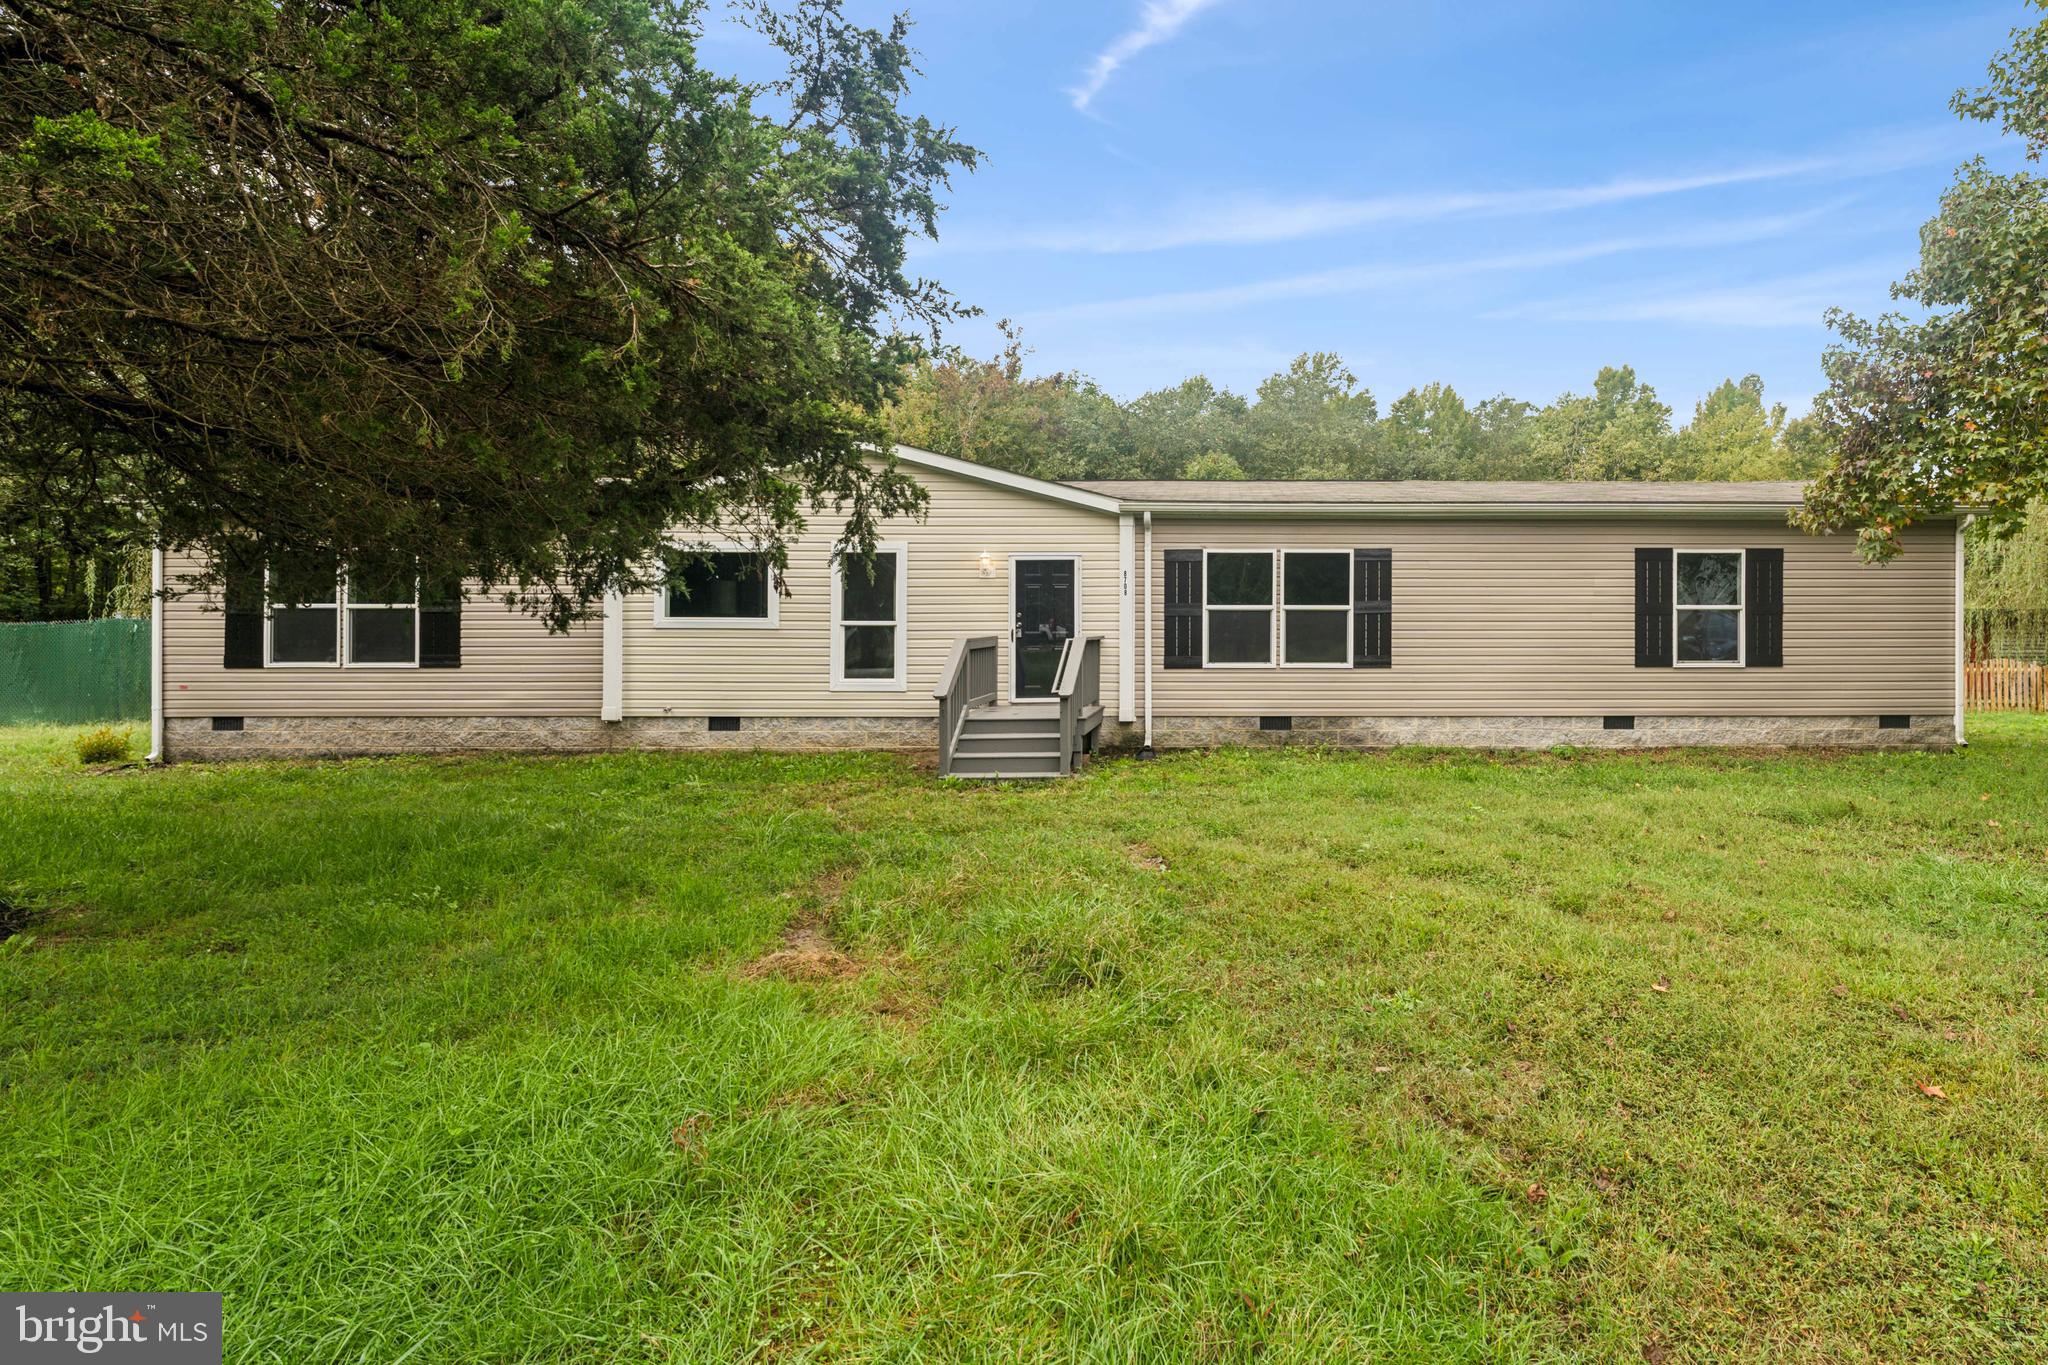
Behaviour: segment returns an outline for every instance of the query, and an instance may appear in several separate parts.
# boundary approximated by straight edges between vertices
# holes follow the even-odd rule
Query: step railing
[[[1086,740],[1084,729],[1089,723],[1089,712],[1100,707],[1100,659],[1102,636],[1093,635],[1085,637],[1071,637],[1064,643],[1056,670],[1053,694],[1059,703],[1060,771],[1063,776],[1072,773],[1075,761]],[[1099,712],[1094,723],[1099,725]]]
[[[934,693],[939,705],[938,728],[940,775],[952,774],[958,740],[968,714],[975,707],[992,703],[997,696],[998,640],[994,635],[956,640]]]

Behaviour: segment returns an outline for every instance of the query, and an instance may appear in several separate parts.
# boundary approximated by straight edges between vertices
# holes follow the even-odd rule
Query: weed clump
[[[127,729],[117,729],[107,724],[78,736],[75,746],[79,762],[84,765],[128,762],[132,751],[132,735]]]

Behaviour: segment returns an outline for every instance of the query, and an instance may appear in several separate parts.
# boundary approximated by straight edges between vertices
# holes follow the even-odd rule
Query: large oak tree
[[[741,6],[739,18],[788,71],[784,80],[749,84],[701,64],[702,0],[0,0],[0,475],[123,499],[173,545],[227,540],[470,573],[566,622],[606,589],[635,581],[666,528],[679,521],[747,526],[775,546],[802,520],[829,514],[858,542],[876,517],[915,505],[915,485],[860,458],[904,365],[958,308],[943,290],[905,274],[905,237],[935,230],[938,193],[977,153],[903,105],[913,68],[903,20],[880,32],[847,21],[834,0]]]

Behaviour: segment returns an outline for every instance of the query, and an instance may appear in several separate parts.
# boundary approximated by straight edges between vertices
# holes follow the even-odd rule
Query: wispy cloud
[[[1839,181],[1884,174],[1956,156],[1961,146],[1952,130],[1945,128],[1895,131],[1845,149],[1672,174],[1616,177],[1575,185],[1510,189],[1447,190],[1377,196],[1282,199],[1250,194],[1192,202],[1150,217],[1102,224],[1003,231],[989,235],[950,234],[935,245],[935,252],[1032,250],[1101,254],[1135,253],[1189,247],[1255,245],[1313,238],[1367,227],[1457,219],[1552,215],[1729,187],[1782,181]]]
[[[1487,320],[1524,320],[1544,322],[1611,324],[1637,322],[1744,329],[1812,328],[1819,325],[1828,309],[1857,294],[1883,296],[1887,282],[1911,265],[1910,259],[1887,259],[1734,285],[1672,284],[1646,292],[1637,290],[1624,297],[1555,300],[1517,305],[1489,312]]]
[[[1323,297],[1484,276],[1553,269],[1623,254],[1662,250],[1703,250],[1785,237],[1839,209],[1833,204],[1787,214],[1726,220],[1671,232],[1609,237],[1536,250],[1439,261],[1389,265],[1357,265],[1213,288],[1152,294],[1044,310],[1031,315],[1034,320],[1123,318],[1163,314],[1212,312],[1286,299]]]
[[[1141,52],[1172,39],[1195,15],[1216,5],[1221,0],[1146,0],[1138,25],[1122,35],[1096,56],[1081,84],[1068,92],[1076,110],[1085,112],[1119,69]]]

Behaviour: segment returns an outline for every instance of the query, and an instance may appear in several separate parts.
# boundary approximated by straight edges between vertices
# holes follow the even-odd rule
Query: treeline
[[[1331,353],[1304,354],[1246,398],[1198,376],[1122,403],[1076,373],[1026,376],[1024,347],[1008,326],[1004,351],[988,361],[957,355],[919,367],[885,416],[898,442],[1044,478],[1769,480],[1810,477],[1827,463],[1817,432],[1765,399],[1758,376],[1724,382],[1677,425],[1672,408],[1629,367],[1603,368],[1588,393],[1565,393],[1544,406],[1501,395],[1473,403],[1443,383],[1412,389],[1385,406]]]
[[[0,471],[0,621],[38,621],[149,614],[151,586],[150,540],[138,516],[93,488],[56,475],[36,482]]]

